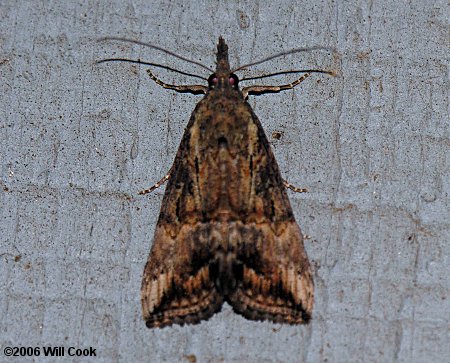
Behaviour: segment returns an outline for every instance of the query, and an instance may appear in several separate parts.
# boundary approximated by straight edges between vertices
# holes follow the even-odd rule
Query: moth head
[[[234,89],[238,89],[238,85],[239,81],[238,77],[233,73],[229,73],[221,74],[213,73],[208,79],[208,83],[209,89],[227,89],[231,88]]]

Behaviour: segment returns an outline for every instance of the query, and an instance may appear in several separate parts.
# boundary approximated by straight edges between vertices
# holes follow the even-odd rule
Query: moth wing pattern
[[[189,323],[194,324],[208,318],[221,309],[223,298],[217,291],[209,275],[208,263],[211,258],[211,253],[205,248],[208,235],[204,233],[196,233],[190,224],[173,219],[181,213],[184,217],[186,213],[185,208],[193,205],[191,196],[194,172],[193,166],[184,161],[189,157],[187,144],[190,138],[189,123],[174,162],[173,173],[167,184],[151,250],[144,272],[141,289],[141,299],[143,314],[147,327],[162,327],[176,323],[180,324]],[[190,211],[191,216],[198,216],[199,211]]]
[[[163,200],[152,249],[144,273],[142,288],[142,304],[147,327],[161,327],[173,324],[196,323],[211,316],[220,309],[224,301],[229,302],[235,311],[250,319],[298,324],[308,322],[311,316],[313,301],[313,283],[308,259],[304,250],[302,234],[295,220],[277,164],[260,122],[247,103],[243,103],[234,112],[239,123],[245,124],[240,117],[248,120],[243,130],[234,130],[236,134],[244,134],[251,144],[241,143],[247,151],[232,153],[235,148],[227,143],[219,147],[198,139],[203,123],[212,121],[207,117],[212,106],[209,102],[201,101],[192,115],[177,154]],[[220,117],[213,117],[217,122],[221,123]],[[230,107],[237,108],[231,101]],[[252,150],[250,156],[245,152]]]
[[[252,320],[269,320],[280,323],[297,324],[308,323],[311,317],[313,302],[313,282],[306,254],[292,242],[301,242],[301,233],[296,224],[288,224],[284,226],[285,230],[276,237],[273,232],[274,225],[265,224],[256,227],[244,225],[242,235],[247,236],[247,241],[253,241],[247,244],[247,250],[253,250],[253,255],[243,252],[237,257],[243,264],[242,278],[236,290],[230,295],[228,300],[235,311]]]
[[[247,223],[239,226],[242,245],[246,248],[237,248],[237,260],[242,263],[242,271],[241,280],[238,286],[228,299],[235,311],[252,320],[268,320],[291,324],[297,324],[308,323],[311,317],[314,298],[314,287],[308,258],[303,245],[303,237],[300,229],[294,218],[286,190],[283,186],[281,175],[276,161],[260,122],[251,108],[247,105],[248,111],[254,123],[253,134],[249,134],[249,139],[254,141],[256,151],[253,158],[259,161],[253,166],[252,181],[252,190],[249,205],[252,212],[249,216]]]
[[[141,299],[144,319],[148,327],[163,327],[173,324],[196,323],[208,318],[221,309],[224,302],[228,302],[236,312],[249,319],[294,324],[308,323],[311,317],[314,299],[313,282],[310,266],[303,244],[303,236],[296,222],[278,166],[262,126],[237,85],[239,79],[230,73],[228,50],[224,40],[219,38],[216,73],[210,76],[211,82],[205,96],[197,105],[186,128],[172,168],[163,199],[152,248],[144,272],[141,290]]]
[[[176,238],[171,238],[163,227],[157,226],[154,241],[154,247],[145,268],[142,284],[142,306],[147,327],[163,327],[175,323],[180,324],[189,323],[194,324],[210,317],[222,307],[222,298],[217,292],[209,276],[208,266],[202,266],[197,269],[182,255],[180,250],[191,242],[188,238],[182,238],[183,232]]]

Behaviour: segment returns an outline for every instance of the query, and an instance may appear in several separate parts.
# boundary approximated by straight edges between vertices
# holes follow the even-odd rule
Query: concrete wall
[[[97,355],[82,362],[393,362],[450,362],[450,313],[450,151],[448,105],[448,7],[445,1],[266,1],[5,1],[0,3],[0,153],[1,157],[0,346],[66,346],[65,361],[81,361],[67,356],[68,347],[95,347]],[[142,271],[147,258],[164,188],[142,198],[135,193],[153,184],[167,172],[173,160],[187,120],[200,96],[184,95],[165,90],[149,80],[143,67],[122,63],[95,65],[95,61],[109,56],[140,58],[208,76],[206,71],[150,49],[124,43],[95,41],[102,36],[119,36],[148,41],[214,67],[215,48],[219,34],[229,43],[231,62],[238,65],[301,46],[325,45],[337,48],[337,53],[313,52],[277,59],[240,75],[310,67],[339,70],[340,78],[314,75],[294,90],[249,99],[271,140],[283,175],[292,183],[310,189],[309,195],[289,193],[297,219],[304,232],[310,236],[305,247],[314,265],[316,299],[313,320],[309,326],[294,327],[248,321],[232,312],[229,305],[208,321],[196,326],[148,330],[141,319],[139,294]],[[193,82],[182,76],[155,69],[155,73],[169,83]],[[0,351],[0,362],[24,361],[7,357]],[[269,80],[276,85],[293,77]],[[42,353],[35,361],[50,362]],[[270,135],[279,131],[279,141]]]

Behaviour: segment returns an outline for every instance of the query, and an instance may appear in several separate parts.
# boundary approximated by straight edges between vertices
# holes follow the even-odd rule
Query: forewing
[[[176,157],[162,203],[160,216],[157,224],[151,252],[144,271],[141,292],[141,299],[144,319],[148,327],[161,327],[173,324],[195,323],[208,318],[221,308],[223,299],[218,293],[210,277],[209,268],[211,253],[208,248],[209,232],[200,226],[198,218],[199,215],[195,184],[195,165],[190,162],[190,150],[189,146],[191,118],[185,133]]]
[[[250,141],[254,142],[252,159],[258,161],[254,163],[252,178],[252,191],[250,199],[251,212],[246,219],[246,223],[237,228],[236,247],[237,251],[236,258],[242,265],[242,274],[236,289],[228,298],[235,311],[250,319],[259,320],[267,320],[295,324],[306,323],[310,320],[313,308],[314,294],[313,281],[309,262],[304,248],[302,233],[295,220],[283,182],[275,159],[261,125],[255,114],[250,110],[256,128],[255,134],[249,136]]]
[[[281,323],[297,324],[306,323],[310,320],[313,306],[313,281],[308,260],[303,247],[301,232],[295,222],[289,222],[283,225],[282,230],[277,233],[273,225],[268,224],[248,225],[241,226],[239,235],[246,247],[238,250],[237,260],[242,263],[242,271],[237,287],[228,299],[235,311],[252,320],[269,320]]]
[[[184,228],[173,238],[164,225],[158,225],[156,230],[153,247],[144,271],[141,291],[143,315],[148,327],[161,327],[173,324],[195,323],[208,318],[222,307],[222,298],[218,293],[209,275],[209,251],[200,248],[200,243],[193,244],[194,238],[198,240],[200,232],[194,229]]]

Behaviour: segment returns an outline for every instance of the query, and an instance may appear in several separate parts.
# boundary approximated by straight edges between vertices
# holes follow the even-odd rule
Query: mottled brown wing
[[[235,311],[252,320],[269,320],[280,323],[299,324],[308,323],[311,317],[313,305],[313,281],[308,260],[303,247],[301,232],[295,222],[289,222],[282,225],[275,226],[267,223],[242,226],[241,235],[245,239],[246,249],[238,252],[237,258],[242,264],[242,274],[235,290],[228,296],[227,300],[232,306]],[[276,229],[280,230],[276,233]]]
[[[246,248],[237,248],[236,258],[242,265],[242,270],[237,287],[227,298],[234,310],[249,319],[258,320],[267,320],[292,324],[308,323],[312,313],[314,297],[314,289],[310,266],[304,247],[302,233],[295,220],[285,188],[275,158],[259,121],[249,106],[247,107],[256,128],[249,132],[249,140],[253,140],[255,153],[253,159],[258,161],[253,166],[249,213],[244,224],[238,223],[239,237],[238,245]]]
[[[262,127],[250,107],[239,95],[218,95],[211,91],[197,106],[185,131],[164,196],[153,245],[142,283],[142,304],[144,317],[148,327],[160,327],[172,324],[195,323],[208,318],[221,308],[223,301],[228,301],[235,311],[250,319],[272,321],[296,324],[308,322],[311,316],[313,301],[313,282],[299,227],[296,223],[278,167]]]
[[[196,323],[208,318],[221,308],[224,298],[218,293],[210,276],[208,251],[195,250],[195,247],[188,252],[188,248],[192,248],[192,231],[179,231],[176,237],[170,236],[170,232],[162,225],[158,225],[155,235],[153,247],[144,271],[144,275],[142,283],[142,302],[143,316],[148,328],[161,327],[173,324]],[[207,256],[200,256],[203,252]]]
[[[198,206],[194,200],[198,195],[193,189],[194,180],[196,173],[189,144],[191,137],[191,128],[194,117],[192,116],[184,135],[173,166],[171,176],[167,184],[149,258],[144,271],[141,289],[141,299],[143,314],[147,327],[162,327],[173,324],[196,323],[208,318],[221,308],[223,300],[210,277],[209,263],[212,257],[211,252],[208,248],[209,233],[198,226],[201,216]]]

